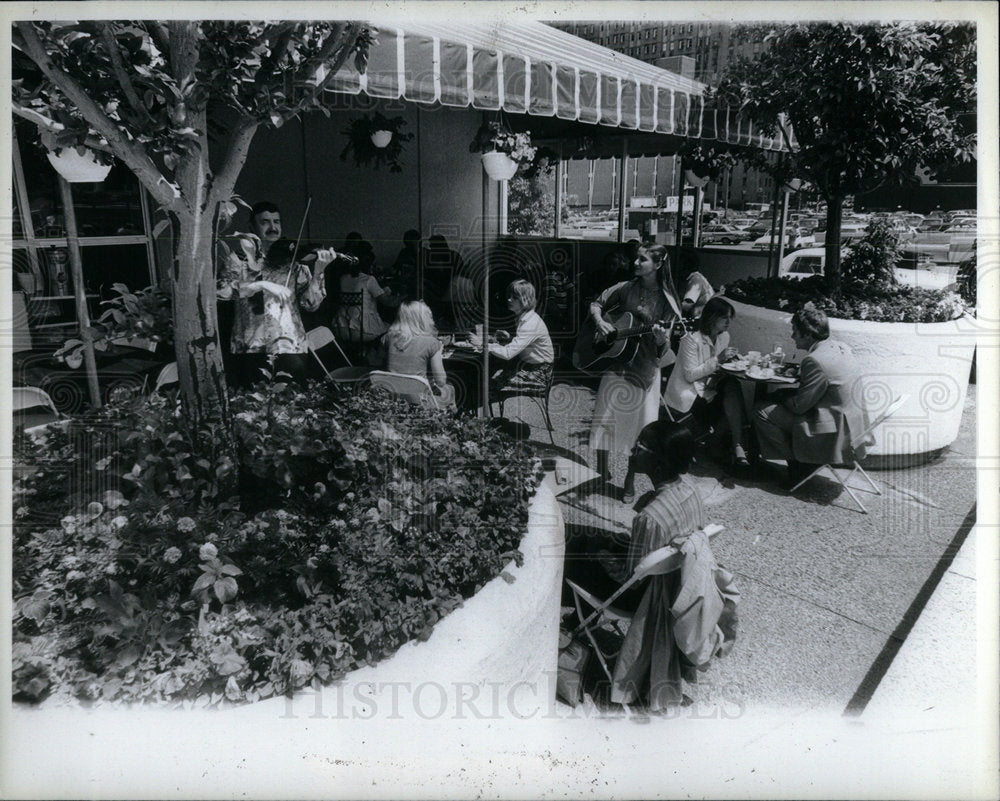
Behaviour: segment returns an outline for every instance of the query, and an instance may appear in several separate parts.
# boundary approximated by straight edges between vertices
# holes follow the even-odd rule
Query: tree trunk
[[[842,210],[843,196],[826,196],[827,208],[825,250],[826,261],[824,271],[828,290],[834,295],[839,294],[841,286],[841,271],[840,267]]]
[[[234,493],[238,478],[235,457],[235,439],[230,412],[217,324],[216,283],[213,262],[212,219],[210,213],[179,215],[171,284],[173,299],[174,337],[182,406],[189,429],[193,433],[206,424],[215,424],[218,433],[213,437],[214,459],[224,497]]]

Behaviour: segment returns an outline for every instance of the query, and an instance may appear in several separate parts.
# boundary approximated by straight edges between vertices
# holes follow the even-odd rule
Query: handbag
[[[578,637],[573,637],[564,630],[560,630],[556,691],[557,697],[572,706],[576,706],[583,701],[584,693],[584,680],[592,655],[591,649],[588,643]]]

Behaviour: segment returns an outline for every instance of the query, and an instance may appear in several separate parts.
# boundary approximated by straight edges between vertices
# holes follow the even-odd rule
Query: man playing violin
[[[299,258],[296,242],[281,238],[280,213],[274,203],[260,202],[251,211],[251,234],[236,234],[234,247],[225,256],[220,264],[217,294],[220,300],[232,302],[234,306],[232,331],[230,341],[233,368],[231,378],[236,385],[247,386],[262,378],[261,369],[273,358],[275,372],[285,372],[298,382],[306,378],[308,345],[301,315],[302,310],[313,311],[321,305],[326,293],[323,271],[339,255],[331,248],[314,251]]]

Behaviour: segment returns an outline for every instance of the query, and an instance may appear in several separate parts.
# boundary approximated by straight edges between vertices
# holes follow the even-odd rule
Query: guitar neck
[[[654,323],[645,324],[626,329],[621,329],[617,331],[617,335],[619,338],[624,337],[629,337],[641,335],[650,332],[655,325],[667,325],[662,320]]]

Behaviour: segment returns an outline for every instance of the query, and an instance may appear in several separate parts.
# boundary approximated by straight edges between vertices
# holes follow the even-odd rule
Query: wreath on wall
[[[402,172],[402,163],[403,143],[413,139],[413,134],[402,132],[408,122],[402,117],[389,118],[377,112],[370,115],[360,117],[352,121],[350,125],[342,131],[348,138],[347,144],[340,155],[341,161],[346,161],[349,155],[353,155],[355,165],[359,167],[372,165],[376,170],[386,165],[391,172]]]

